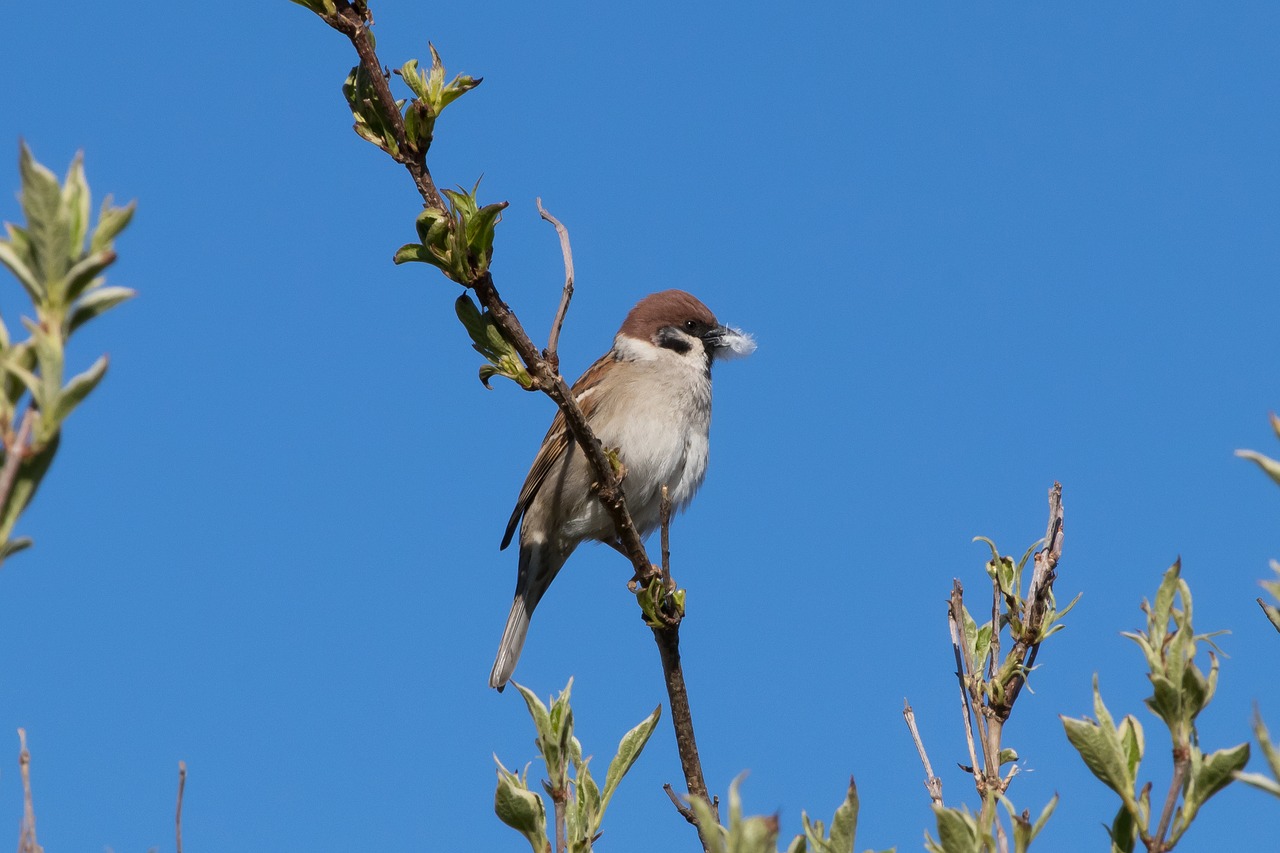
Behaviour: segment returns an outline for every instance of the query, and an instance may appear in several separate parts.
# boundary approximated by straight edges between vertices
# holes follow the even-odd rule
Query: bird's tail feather
[[[514,670],[526,638],[531,615],[531,611],[522,595],[517,595],[514,600],[502,637],[494,665],[489,680],[489,686],[502,691]]]
[[[522,542],[515,596],[489,680],[490,686],[501,691],[513,673],[525,641],[532,613],[569,555],[551,547],[544,542]]]

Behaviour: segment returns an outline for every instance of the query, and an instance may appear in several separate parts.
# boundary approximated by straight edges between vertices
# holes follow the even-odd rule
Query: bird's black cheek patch
[[[658,346],[670,349],[680,354],[687,354],[692,349],[692,345],[687,336],[672,327],[664,327],[657,332],[655,339]]]

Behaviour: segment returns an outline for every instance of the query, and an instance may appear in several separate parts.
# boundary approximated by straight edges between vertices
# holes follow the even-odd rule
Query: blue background
[[[498,231],[495,279],[536,339],[545,339],[563,278],[555,232],[536,217],[535,195],[571,229],[579,284],[560,350],[571,377],[604,351],[627,308],[649,291],[682,286],[761,342],[752,359],[717,368],[712,467],[700,497],[674,527],[674,571],[689,593],[683,655],[709,784],[720,792],[746,768],[745,805],[798,832],[800,809],[827,821],[852,773],[863,797],[859,847],[915,849],[931,818],[920,765],[899,713],[909,696],[949,804],[972,803],[943,606],[953,577],[983,590],[984,534],[1016,556],[1043,533],[1049,484],[1064,483],[1066,535],[1058,594],[1085,597],[1050,644],[1005,733],[1025,765],[1009,795],[1035,814],[1056,790],[1064,798],[1036,850],[1101,849],[1117,802],[1067,745],[1057,714],[1088,715],[1095,671],[1112,712],[1142,717],[1157,801],[1169,783],[1168,743],[1140,701],[1149,692],[1138,650],[1118,633],[1141,625],[1140,603],[1180,553],[1202,631],[1230,627],[1218,696],[1200,720],[1206,750],[1247,740],[1254,703],[1280,729],[1279,638],[1253,603],[1280,547],[1280,493],[1233,449],[1272,451],[1279,249],[1280,8],[1272,4],[937,3],[455,4],[376,1],[379,54],[394,66],[436,44],[449,68],[486,78],[440,120],[430,166],[442,187],[483,181],[482,197],[513,203]],[[177,760],[190,764],[184,827],[188,850],[521,850],[525,843],[492,815],[493,753],[515,768],[536,755],[521,700],[485,686],[513,584],[515,558],[496,544],[553,406],[506,383],[487,393],[451,305],[458,289],[427,267],[390,265],[420,205],[408,175],[354,134],[338,88],[355,58],[349,44],[303,8],[281,1],[261,4],[30,4],[0,34],[0,141],[15,162],[19,135],[58,173],[84,148],[91,188],[140,203],[109,279],[142,295],[76,336],[73,364],[111,352],[110,375],[69,424],[58,462],[19,529],[37,541],[0,575],[0,756],[0,814],[21,817],[15,727],[29,729],[40,838],[48,850],[170,850]],[[625,588],[627,564],[598,546],[577,553],[538,612],[517,678],[547,696],[573,676],[579,736],[601,772],[620,736],[665,698],[655,646]],[[681,777],[666,717],[607,815],[601,850],[697,849],[660,787]],[[1180,850],[1262,849],[1273,842],[1277,801],[1238,785],[1208,804]],[[15,282],[0,288],[0,309],[12,328],[25,307]],[[20,218],[6,190],[0,218]]]

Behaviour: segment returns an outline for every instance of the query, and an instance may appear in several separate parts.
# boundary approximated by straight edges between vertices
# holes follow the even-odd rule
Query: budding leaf
[[[623,736],[619,744],[617,751],[608,768],[606,775],[602,801],[600,807],[601,814],[607,806],[622,779],[635,763],[656,727],[661,715],[661,705],[658,705],[651,714]]]

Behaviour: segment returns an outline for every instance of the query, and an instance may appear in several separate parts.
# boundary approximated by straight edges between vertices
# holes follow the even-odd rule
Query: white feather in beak
[[[747,357],[756,350],[757,345],[753,336],[739,329],[725,326],[720,333],[714,353],[717,360],[730,360]]]

